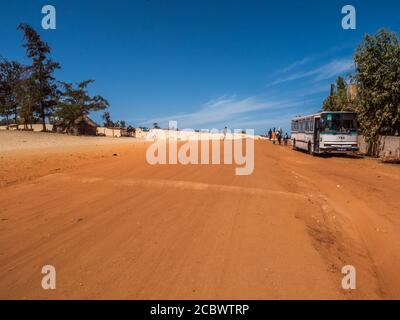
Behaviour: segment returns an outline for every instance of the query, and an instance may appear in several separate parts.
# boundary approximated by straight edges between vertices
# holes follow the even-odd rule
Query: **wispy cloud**
[[[281,75],[287,73],[300,67],[308,64],[312,62],[317,61],[323,58],[325,59],[329,56],[333,56],[332,55],[351,47],[353,47],[354,46],[348,43],[349,44],[346,44],[332,47],[327,50],[323,52],[307,56],[301,59],[296,61],[285,67],[279,70],[274,74],[279,75]]]
[[[330,62],[319,67],[306,71],[297,72],[292,74],[288,76],[283,77],[272,82],[267,86],[272,86],[283,83],[312,77],[316,81],[326,80],[349,71],[353,69],[354,63],[352,59],[338,59]]]
[[[278,71],[278,74],[281,74],[286,73],[301,66],[305,65],[313,60],[313,58],[311,57],[307,57],[293,63],[286,67],[281,70]]]
[[[353,59],[343,59],[339,60],[335,60],[328,64],[321,67],[316,70],[317,75],[316,80],[326,80],[338,75],[341,74],[351,71],[354,67],[354,63]]]
[[[315,112],[319,109],[318,105],[319,99],[314,99],[308,100],[306,105],[304,99],[298,99],[290,102],[281,103],[277,102],[272,109],[269,109],[265,112],[257,113],[253,113],[246,115],[242,115],[231,120],[229,123],[230,128],[245,129],[255,129],[256,132],[263,133],[269,128],[280,127],[288,129],[291,118],[298,115],[311,113]],[[221,123],[216,128],[222,127],[227,123]]]
[[[255,97],[248,97],[243,99],[239,99],[235,96],[224,96],[208,102],[199,109],[201,110],[191,113],[175,114],[164,117],[150,119],[142,123],[144,125],[151,125],[156,122],[163,126],[167,126],[169,121],[178,121],[178,126],[181,128],[195,128],[202,129],[228,125],[228,126],[232,126],[237,123],[245,117],[248,119],[254,119],[246,123],[250,126],[245,128],[252,128],[251,123],[258,120],[260,112],[270,110],[284,110],[288,108],[298,107],[301,102],[292,100],[272,101],[268,102],[262,101]]]

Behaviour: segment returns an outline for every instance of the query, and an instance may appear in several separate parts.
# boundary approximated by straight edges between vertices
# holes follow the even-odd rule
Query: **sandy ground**
[[[180,165],[150,166],[145,159],[147,145],[144,141],[114,139],[118,144],[100,143],[93,137],[89,146],[76,137],[78,146],[55,142],[54,149],[46,144],[30,151],[31,143],[22,142],[26,147],[12,147],[20,137],[0,135],[0,298],[35,299],[73,298],[182,299],[387,299],[400,298],[400,166],[382,164],[373,159],[334,157],[327,158],[313,157],[286,147],[274,146],[268,141],[255,141],[255,172],[250,176],[236,176],[232,165],[184,166]],[[341,288],[341,268],[349,263],[357,269],[357,290],[349,292]],[[57,290],[46,291],[41,288],[42,265],[55,265],[57,272]]]
[[[15,131],[10,131],[0,130],[0,151],[4,152],[11,151],[15,152],[28,150],[43,150],[50,151],[54,149],[58,149],[68,147],[78,147],[110,145],[117,145],[132,141],[132,138],[115,138],[105,137],[77,136],[50,133]]]

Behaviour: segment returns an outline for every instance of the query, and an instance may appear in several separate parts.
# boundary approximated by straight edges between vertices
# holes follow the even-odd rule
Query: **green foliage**
[[[354,58],[356,63],[356,69],[357,73],[355,79],[358,87],[357,102],[355,109],[358,113],[359,120],[363,134],[370,140],[376,140],[378,135],[394,135],[400,133],[400,46],[398,37],[395,33],[382,29],[374,35],[366,35],[362,44],[357,47]]]
[[[339,77],[329,97],[324,101],[323,110],[328,111],[353,111],[357,112],[361,132],[367,139],[372,142],[376,141],[379,135],[395,135],[400,133],[400,45],[399,40],[396,34],[387,30],[383,29],[378,31],[375,35],[365,35],[363,42],[356,49],[354,57],[356,68],[356,74],[351,78],[356,86],[356,96],[354,100],[349,100],[347,96],[347,85],[343,78]]]
[[[75,86],[71,83],[62,82],[61,85],[64,90],[60,94],[60,98],[58,101],[55,112],[56,119],[60,120],[64,123],[66,128],[70,128],[77,119],[81,116],[89,114],[92,111],[98,111],[106,109],[109,105],[108,101],[102,97],[97,95],[93,97],[90,96],[87,91],[87,86],[95,81],[93,80],[87,80],[79,83]]]
[[[347,83],[343,77],[338,77],[336,81],[336,85],[332,87],[331,93],[326,99],[323,104],[323,111],[351,111],[352,106],[347,97]]]
[[[39,99],[38,94],[37,85],[31,75],[28,67],[24,67],[24,69],[19,80],[16,85],[15,89],[16,97],[18,104],[18,108],[17,112],[19,117],[23,122],[25,124],[25,128],[27,128],[28,124],[32,124],[36,121],[34,115],[35,108]]]
[[[115,126],[114,122],[111,119],[110,113],[107,111],[108,112],[104,112],[104,115],[103,113],[102,118],[104,122],[104,127],[110,128]]]
[[[103,125],[108,128],[126,128],[126,122],[123,120],[116,120],[115,122],[111,120],[111,117],[109,112],[107,110],[102,116],[104,123]]]
[[[0,63],[0,115],[6,118],[7,125],[10,117],[13,116],[14,120],[14,123],[17,123],[17,114],[18,104],[17,93],[21,78],[24,71],[25,67],[19,63],[15,61],[9,61],[4,59]]]

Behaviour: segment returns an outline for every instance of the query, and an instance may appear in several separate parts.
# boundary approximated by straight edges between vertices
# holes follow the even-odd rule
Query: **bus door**
[[[320,148],[320,118],[318,117],[317,116],[314,120],[314,152],[318,152],[320,151],[319,146]]]

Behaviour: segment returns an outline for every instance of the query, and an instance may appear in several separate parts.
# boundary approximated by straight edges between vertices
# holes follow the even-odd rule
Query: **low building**
[[[136,129],[132,127],[125,128],[115,127],[111,128],[103,127],[98,127],[97,130],[97,135],[101,136],[112,137],[135,137],[135,133]]]
[[[90,135],[94,136],[97,135],[97,128],[100,126],[96,122],[91,119],[85,114],[76,119],[71,125],[67,123],[63,120],[55,123],[53,126],[53,131],[60,133],[65,133],[75,135]]]
[[[121,131],[121,129],[117,128],[97,127],[97,134],[98,136],[113,137],[120,137],[122,136]]]
[[[126,137],[135,137],[136,130],[137,129],[131,126],[126,127],[128,128],[121,128],[121,136]]]

